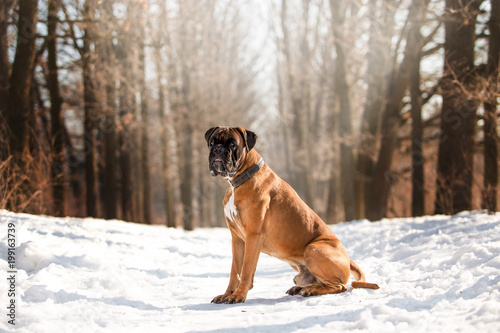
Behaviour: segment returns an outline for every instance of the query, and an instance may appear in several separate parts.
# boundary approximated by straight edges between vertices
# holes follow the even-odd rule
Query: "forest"
[[[457,213],[466,210],[483,209],[494,213],[498,206],[498,117],[500,41],[500,0],[273,0],[265,1],[221,0],[1,0],[0,5],[0,209],[37,214],[113,219],[185,228],[225,226],[222,201],[227,184],[223,179],[210,177],[204,131],[216,125],[242,126],[258,134],[256,148],[270,167],[296,190],[300,197],[329,224],[366,218],[374,222],[383,218]]]

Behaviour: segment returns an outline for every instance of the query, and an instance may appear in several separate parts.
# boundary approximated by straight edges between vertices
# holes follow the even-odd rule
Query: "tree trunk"
[[[341,221],[339,217],[338,206],[339,191],[338,180],[337,166],[334,160],[331,167],[330,175],[330,179],[328,185],[328,195],[326,215],[326,220],[328,224],[332,224],[337,223]]]
[[[356,168],[357,174],[356,184],[357,208],[359,218],[365,217],[366,205],[370,198],[370,185],[376,160],[377,142],[380,132],[380,120],[384,102],[384,95],[386,97],[390,70],[388,59],[390,58],[391,48],[391,39],[393,35],[394,26],[394,0],[385,0],[386,6],[382,5],[378,5],[378,1],[368,1],[369,11],[374,14],[370,16],[371,20],[370,24],[368,58],[367,79],[368,85],[366,102],[361,120],[361,137],[358,150],[358,155]],[[375,13],[379,13],[378,17]]]
[[[162,178],[164,194],[164,203],[166,218],[166,227],[175,227],[175,215],[174,196],[171,175],[172,172],[170,154],[168,135],[168,128],[165,115],[165,87],[162,81],[161,58],[161,48],[158,46],[155,50],[155,57],[157,76],[157,85],[159,92],[159,101],[158,99],[159,107],[158,111],[159,113],[159,120],[161,124],[161,135],[162,165]]]
[[[278,111],[280,116],[281,122],[280,126],[281,128],[283,139],[283,149],[285,165],[286,175],[284,175],[284,179],[291,179],[293,174],[293,162],[291,156],[290,149],[291,142],[290,138],[288,125],[286,122],[286,116],[284,104],[284,100],[285,98],[283,84],[281,74],[279,59],[277,59],[276,71],[278,88]]]
[[[143,135],[142,128],[143,123],[140,118],[141,108],[139,97],[140,97],[143,87],[140,81],[142,76],[141,71],[143,68],[140,63],[144,61],[141,57],[143,39],[142,26],[143,20],[141,16],[142,10],[142,5],[146,5],[145,1],[131,1],[127,8],[127,22],[124,23],[127,28],[124,38],[125,42],[122,48],[127,60],[125,63],[124,73],[128,97],[127,113],[125,121],[128,125],[128,134],[126,138],[129,150],[128,155],[130,158],[130,190],[132,204],[131,205],[132,220],[139,223],[145,223],[144,216],[144,197],[143,174],[142,170],[143,162],[142,139]]]
[[[62,112],[62,100],[59,88],[57,60],[57,44],[56,35],[58,20],[57,15],[59,8],[59,0],[49,0],[48,5],[48,36],[47,40],[48,58],[48,85],[51,103],[51,108],[52,150],[52,155],[51,178],[53,190],[53,214],[56,216],[65,216],[65,179],[64,175],[65,155],[65,144],[63,128],[64,124]]]
[[[99,26],[101,27],[100,32],[102,37],[98,46],[98,51],[100,58],[99,65],[98,80],[106,96],[106,103],[103,112],[102,134],[104,162],[103,170],[101,170],[103,180],[101,189],[102,197],[101,201],[103,206],[104,214],[105,219],[117,219],[117,194],[116,155],[117,149],[116,126],[116,115],[117,105],[116,101],[117,87],[117,66],[116,55],[113,43],[113,33],[117,26],[113,13],[114,0],[109,0],[100,3],[100,19]]]
[[[484,193],[482,207],[493,213],[497,210],[498,163],[498,145],[497,122],[497,96],[500,55],[500,2],[496,0],[491,0],[491,15],[489,23],[490,36],[489,39],[488,60],[487,69],[488,80],[487,95],[488,100],[484,104]]]
[[[142,216],[144,223],[153,224],[152,215],[151,187],[149,146],[149,113],[148,92],[146,79],[145,51],[146,47],[145,43],[147,31],[144,13],[141,17],[142,24],[139,28],[140,30],[141,42],[139,46],[139,64],[138,83],[140,91],[140,96],[141,120],[140,129],[142,138],[141,143],[141,148],[142,156],[141,161],[142,165],[141,172],[143,196],[143,216]]]
[[[472,209],[472,190],[474,141],[476,117],[476,109],[478,105],[478,101],[475,95],[474,49],[475,37],[475,27],[479,6],[482,0],[474,0],[466,5],[460,0],[446,0],[445,41],[445,61],[442,85],[442,91],[443,101],[441,117],[437,178],[435,214],[450,214]]]
[[[107,99],[105,115],[104,138],[104,155],[105,160],[104,173],[105,178],[104,183],[104,215],[106,219],[113,219],[117,218],[117,213],[116,184],[117,180],[116,175],[116,130],[115,119],[116,101],[115,97],[116,91],[116,71],[113,54],[111,37],[105,40],[105,48],[107,56],[105,73],[107,74],[107,80],[105,80],[106,92]]]
[[[95,134],[97,118],[97,100],[95,94],[95,85],[93,81],[94,77],[92,73],[94,58],[92,54],[91,47],[92,42],[95,37],[93,33],[93,20],[95,12],[95,0],[86,0],[84,7],[84,20],[86,21],[85,32],[83,39],[82,58],[82,69],[84,92],[84,129],[85,151],[85,171],[86,193],[86,200],[87,216],[97,217],[97,182],[96,159]]]
[[[141,128],[142,138],[141,142],[142,160],[141,158],[142,166],[143,201],[143,221],[148,224],[153,224],[151,211],[152,207],[151,196],[150,163],[149,154],[149,109],[147,91],[146,80],[145,76],[146,74],[144,50],[145,52],[145,45],[142,45],[140,52],[140,77],[139,81],[141,92],[140,97],[141,95]]]
[[[178,137],[183,135],[183,130],[175,126],[178,123],[182,123],[182,116],[181,99],[179,85],[178,63],[175,63],[174,40],[168,38],[168,50],[167,57],[169,58],[167,70],[168,100],[173,117],[177,115],[180,119],[176,122],[176,117],[172,121],[175,129],[180,131],[173,137],[181,142],[182,142],[182,137]],[[174,181],[171,184],[172,188],[171,195],[172,212],[171,210],[172,217],[171,226],[175,228],[177,220],[177,215],[175,209],[175,196]],[[177,148],[177,158],[179,161],[176,166],[179,167],[182,163],[182,158],[183,154],[182,150]],[[169,164],[169,177],[173,176],[174,170],[172,164]],[[179,178],[182,178],[182,170],[178,169]],[[176,142],[178,148],[180,147],[179,141]],[[182,211],[180,216],[183,216]],[[179,64],[182,64],[181,60]]]
[[[422,98],[420,88],[420,65],[422,50],[422,36],[419,29],[411,29],[410,33],[413,34],[412,39],[417,41],[420,46],[415,51],[415,60],[410,64],[409,85],[411,99],[412,139],[412,150],[411,154],[412,170],[412,216],[422,216],[425,212],[424,174],[424,164],[425,162],[423,152],[423,124],[421,112],[422,106]],[[416,19],[420,20],[424,20],[424,14],[422,11],[421,16]],[[423,23],[420,21],[419,26]]]
[[[302,170],[299,171],[304,179],[300,181],[305,184],[304,199],[314,211],[315,205],[315,181],[313,177],[313,167],[315,164],[315,159],[314,148],[315,144],[313,141],[311,115],[311,75],[312,71],[311,60],[311,48],[309,45],[308,33],[309,29],[309,19],[310,15],[309,11],[311,2],[310,0],[302,0],[302,21],[304,25],[300,43],[300,62],[301,66],[298,66],[299,70],[299,88],[302,108],[294,110],[295,114],[294,118],[301,122],[296,124],[296,128],[303,130],[303,142],[301,142],[304,158],[299,159]]]
[[[184,230],[193,230],[193,224],[194,210],[193,205],[192,182],[193,175],[192,158],[193,150],[192,137],[193,129],[188,120],[185,120],[184,130],[185,140],[182,145],[183,161],[183,166],[181,172],[181,201],[183,206],[183,210]],[[190,117],[186,113],[185,118]],[[187,113],[187,110],[183,111]]]
[[[410,65],[418,60],[416,50],[422,48],[421,40],[417,38],[428,1],[426,0],[424,3],[416,2],[411,5],[408,16],[410,27],[403,60],[398,69],[396,69],[391,79],[387,94],[387,100],[382,119],[381,134],[381,146],[371,182],[370,189],[367,194],[368,199],[366,203],[366,217],[371,220],[378,220],[386,216],[387,205],[390,189],[394,180],[390,168],[394,150],[398,140],[398,134],[400,118],[401,103],[409,83]]]
[[[292,151],[292,158],[294,162],[292,165],[293,174],[292,185],[303,197],[305,202],[313,208],[313,196],[311,192],[311,183],[306,174],[311,171],[307,169],[308,162],[307,148],[306,144],[308,139],[306,130],[307,128],[305,120],[303,116],[305,104],[304,98],[305,78],[307,64],[303,61],[307,58],[307,35],[305,31],[301,41],[300,54],[302,62],[300,68],[293,63],[290,38],[288,28],[289,23],[287,18],[288,4],[287,0],[282,0],[281,22],[283,33],[283,44],[284,42],[283,52],[285,56],[288,85],[288,91],[290,98],[291,112],[293,116],[292,128],[294,135],[294,148]],[[307,4],[303,6],[307,9]]]
[[[126,78],[121,80],[120,84],[119,101],[120,104],[119,108],[121,129],[119,133],[120,159],[121,187],[121,202],[122,220],[131,221],[133,220],[132,202],[132,177],[131,158],[130,153],[131,149],[130,138],[130,124],[131,118],[130,105],[130,101],[129,97],[130,91]],[[126,65],[127,61],[123,61],[122,70],[126,71]]]
[[[189,18],[189,14],[186,7],[190,5],[182,5],[180,0],[179,2],[181,19],[186,23],[182,26],[180,46],[181,51],[180,60],[182,81],[181,90],[181,105],[177,105],[179,113],[181,117],[181,134],[183,138],[181,147],[179,147],[182,155],[182,161],[180,165],[180,182],[181,198],[184,227],[185,230],[193,230],[193,218],[194,216],[192,180],[194,175],[193,170],[193,144],[192,140],[193,130],[191,115],[193,111],[190,104],[190,97],[191,87],[190,76],[191,72],[187,61],[189,54],[188,40],[194,40],[192,33],[192,22]]]
[[[18,160],[29,153],[30,131],[29,120],[31,107],[30,102],[30,93],[34,60],[36,52],[36,30],[38,6],[38,0],[26,0],[19,3],[19,16],[17,29],[18,33],[16,50],[14,62],[12,66],[12,73],[10,78],[9,97],[8,107],[6,117],[6,121],[9,131],[9,135],[10,153],[14,155]]]
[[[421,112],[422,104],[422,100],[420,88],[420,68],[421,48],[417,52],[417,56],[418,60],[411,65],[410,82],[411,108],[412,130],[412,150],[411,154],[412,170],[412,216],[421,216],[425,213],[424,178],[424,164],[425,162],[423,152],[423,124]],[[421,37],[419,31],[414,31],[419,34],[416,38],[420,38]]]
[[[113,219],[117,218],[116,180],[116,136],[115,113],[115,89],[114,85],[115,83],[114,79],[106,82],[107,103],[105,115],[104,139],[104,153],[105,157],[104,176],[104,217],[107,219]]]
[[[6,116],[8,101],[9,79],[10,79],[11,67],[8,54],[8,27],[10,15],[10,12],[15,2],[14,0],[5,0],[0,2],[0,119]],[[8,155],[2,149],[0,152],[0,159],[4,160],[8,157],[2,155]]]
[[[133,118],[135,122],[132,124],[131,129],[132,142],[133,150],[131,154],[133,182],[132,192],[134,207],[134,221],[140,223],[147,223],[144,219],[144,193],[143,174],[142,170],[143,164],[142,159],[144,154],[142,151],[142,121],[139,120],[139,115],[140,109],[137,108],[137,99],[134,95],[132,98],[133,112]],[[133,90],[134,94],[137,92],[134,88]]]
[[[130,221],[134,220],[133,212],[132,189],[132,165],[131,167],[132,136],[130,128],[130,124],[133,119],[131,99],[133,93],[130,85],[132,81],[131,76],[131,57],[130,36],[128,32],[120,30],[117,38],[117,42],[115,46],[115,55],[118,63],[117,68],[122,75],[119,75],[118,106],[119,126],[117,130],[118,137],[119,165],[120,176],[121,216],[122,220]],[[130,23],[126,22],[125,27]]]
[[[349,143],[352,142],[351,135],[352,135],[350,94],[346,71],[346,58],[342,44],[344,37],[342,32],[344,21],[344,12],[341,11],[342,4],[335,0],[330,0],[330,8],[332,15],[332,26],[336,56],[336,64],[335,83],[337,96],[340,102],[339,127],[339,132],[341,140],[340,146],[341,182],[341,190],[345,216],[344,217],[345,221],[357,219],[356,208],[355,183],[353,170],[354,166],[354,159],[352,145]]]

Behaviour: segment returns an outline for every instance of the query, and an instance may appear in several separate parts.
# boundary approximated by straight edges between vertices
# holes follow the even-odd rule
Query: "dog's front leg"
[[[263,233],[253,233],[247,235],[245,241],[243,264],[241,271],[241,275],[239,285],[235,291],[224,299],[222,303],[227,303],[231,304],[236,303],[243,303],[246,299],[247,294],[253,283],[253,279],[262,245],[263,239]]]
[[[213,299],[211,303],[224,303],[224,300],[235,291],[238,287],[240,283],[240,279],[245,249],[245,243],[241,239],[237,237],[235,233],[231,232],[232,236],[232,262],[230,278],[229,284],[224,294],[218,296]]]

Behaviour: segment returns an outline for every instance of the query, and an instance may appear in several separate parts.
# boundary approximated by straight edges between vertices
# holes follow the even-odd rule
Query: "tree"
[[[98,80],[103,83],[106,94],[106,105],[104,111],[103,139],[104,143],[104,195],[103,199],[104,215],[105,219],[115,219],[117,216],[117,203],[116,192],[117,188],[116,165],[116,155],[117,147],[115,118],[117,106],[116,99],[117,66],[116,61],[115,50],[113,46],[113,32],[116,28],[116,24],[113,13],[113,5],[114,1],[104,1],[101,7],[101,32],[103,36],[99,50],[100,51],[101,75]]]
[[[52,143],[52,155],[51,178],[53,190],[54,211],[52,212],[57,216],[65,216],[65,179],[64,175],[65,157],[65,150],[64,127],[62,111],[62,101],[58,76],[58,69],[57,60],[58,56],[57,47],[57,32],[59,4],[59,0],[49,0],[48,5],[48,34],[47,38],[48,60],[48,88],[50,93],[51,107],[50,111],[51,117]]]
[[[472,187],[474,144],[475,140],[476,110],[479,101],[476,94],[477,76],[475,72],[474,61],[475,26],[479,8],[482,0],[476,0],[465,2],[458,0],[446,0],[445,29],[445,61],[442,85],[442,94],[443,100],[441,116],[436,191],[435,214],[443,213],[450,214],[472,209]]]
[[[412,128],[411,137],[412,141],[411,148],[412,176],[412,216],[420,216],[424,215],[425,204],[424,181],[424,169],[423,140],[423,134],[424,126],[422,118],[422,93],[420,87],[420,65],[422,57],[422,49],[424,42],[420,31],[425,15],[425,9],[430,1],[426,0],[422,7],[417,13],[415,19],[412,23],[414,26],[410,30],[409,40],[415,41],[417,45],[415,52],[415,59],[410,65],[409,82],[409,86],[411,101],[411,110]]]
[[[287,87],[291,115],[293,119],[291,128],[294,135],[290,137],[292,142],[284,144],[293,144],[292,154],[292,158],[294,162],[291,167],[293,171],[292,179],[292,183],[299,193],[303,195],[306,202],[312,207],[314,206],[313,193],[313,183],[311,175],[312,152],[308,143],[310,139],[309,134],[310,124],[309,111],[310,96],[308,76],[310,75],[310,51],[308,39],[308,25],[310,1],[306,0],[302,2],[302,17],[298,40],[298,49],[296,53],[293,49],[293,41],[290,31],[290,21],[288,17],[288,0],[282,0],[281,15],[281,25],[283,36],[283,45],[282,49],[285,59]],[[292,55],[298,54],[297,59]]]
[[[154,50],[154,57],[156,69],[158,94],[158,114],[159,120],[162,126],[161,131],[162,163],[162,173],[163,191],[165,198],[164,203],[167,227],[175,227],[175,200],[171,176],[172,170],[169,143],[168,126],[165,113],[166,100],[165,91],[166,88],[163,82],[162,57],[162,45],[167,44],[169,63],[173,64],[172,48],[169,34],[168,28],[168,15],[165,2],[162,2],[160,6],[160,14],[163,19],[167,20],[164,24],[158,24],[158,35]],[[175,97],[172,94],[171,103]]]
[[[14,0],[5,0],[0,3],[0,119],[6,116],[8,99],[9,83],[11,69],[11,65],[9,61],[8,50],[8,33],[7,35],[9,20],[9,14],[15,2]],[[2,156],[3,151],[0,151],[0,157],[5,160],[8,156]]]
[[[400,65],[394,69],[387,92],[386,103],[382,116],[381,133],[381,145],[377,161],[373,173],[365,209],[366,217],[371,220],[378,220],[385,216],[391,183],[391,177],[390,168],[392,161],[394,150],[397,144],[400,119],[401,104],[409,83],[410,71],[411,65],[419,60],[415,51],[422,48],[423,44],[419,33],[422,22],[422,18],[426,8],[428,1],[422,2],[413,2],[409,11],[408,18],[410,26],[403,59]]]
[[[424,215],[425,210],[424,176],[424,161],[425,163],[423,152],[423,130],[424,130],[422,118],[422,94],[420,88],[420,72],[421,48],[419,48],[416,52],[417,61],[411,64],[409,83],[410,88],[411,104],[412,134],[411,132],[412,143],[411,150],[412,174],[412,216],[420,216]],[[414,29],[413,33],[418,34],[412,38],[421,39],[420,31]]]
[[[82,62],[82,69],[84,92],[84,108],[85,112],[84,119],[85,160],[86,207],[87,211],[87,216],[97,217],[97,171],[96,158],[95,135],[97,116],[97,110],[98,104],[95,89],[96,82],[93,74],[94,58],[93,52],[91,49],[95,36],[93,27],[96,7],[96,0],[86,0],[84,6],[84,11],[83,15],[85,23],[85,30],[83,40],[83,46],[80,51]]]
[[[439,0],[411,1],[391,0],[351,1],[274,0],[260,6],[247,1],[183,0],[38,1],[40,11],[32,9],[33,1],[4,0],[0,5],[0,157],[0,207],[41,212],[66,213],[149,222],[166,213],[166,224],[171,227],[182,214],[185,229],[223,223],[222,200],[224,183],[211,178],[206,169],[206,148],[201,137],[208,126],[239,125],[258,131],[262,154],[277,173],[293,186],[306,202],[330,222],[368,217],[374,221],[384,216],[421,215],[436,191],[436,211],[449,213],[479,206],[496,211],[498,184],[497,156],[498,88],[498,1],[483,5],[481,0]],[[482,178],[483,170],[472,168],[472,154],[484,159],[484,188],[472,187],[472,177]],[[252,27],[266,16],[275,48]],[[445,74],[429,70],[428,64],[440,59],[446,38]],[[478,102],[484,102],[484,132],[475,137]],[[438,158],[438,180],[434,181],[433,165]],[[255,18],[254,11],[273,12]],[[484,138],[484,151],[474,140]],[[443,106],[438,98],[430,99],[438,93],[443,95]],[[472,198],[482,191],[482,203]],[[65,182],[74,190],[64,191]],[[446,3],[445,15],[438,13]],[[37,14],[42,21],[35,25]]]
[[[193,222],[194,209],[193,204],[193,178],[194,174],[193,169],[193,139],[194,127],[192,123],[195,112],[190,102],[192,94],[191,83],[191,69],[188,64],[193,64],[192,57],[189,56],[192,50],[191,45],[195,40],[194,23],[192,19],[190,11],[194,8],[192,2],[183,2],[179,1],[179,14],[181,22],[180,43],[179,49],[180,53],[180,76],[181,82],[179,104],[178,102],[176,111],[180,113],[181,121],[181,136],[182,144],[180,150],[182,161],[180,165],[180,182],[181,198],[184,226],[184,230],[193,230],[194,227]]]
[[[20,1],[18,10],[17,31],[17,40],[15,57],[12,66],[10,78],[6,78],[8,83],[0,82],[0,89],[8,88],[7,95],[0,91],[0,98],[4,98],[0,103],[5,103],[7,108],[2,110],[5,121],[5,127],[0,129],[6,133],[9,149],[1,149],[2,166],[0,186],[1,190],[1,199],[5,208],[12,210],[24,210],[37,195],[37,180],[34,176],[32,168],[36,163],[31,150],[32,134],[32,121],[33,109],[31,100],[32,78],[36,53],[36,26],[38,19],[38,2],[34,0]],[[2,62],[1,76],[9,75],[10,67]],[[4,14],[8,13],[11,5],[8,1],[4,6],[0,7]],[[5,42],[6,36],[0,36],[2,39],[1,43]],[[4,51],[0,50],[0,56],[4,57]],[[5,21],[0,24],[9,24]],[[6,107],[2,104],[0,108]]]
[[[32,74],[36,51],[36,29],[38,9],[38,0],[26,0],[19,3],[19,17],[17,27],[18,31],[15,57],[10,78],[9,97],[8,107],[6,117],[6,122],[8,126],[9,134],[10,151],[16,158],[19,161],[30,154],[29,144],[30,138],[30,127],[29,122],[30,118],[31,104],[30,92],[32,79]]]
[[[132,195],[132,163],[131,159],[132,143],[132,132],[130,129],[133,118],[132,111],[132,96],[130,62],[130,43],[124,31],[120,31],[118,35],[117,53],[117,58],[120,62],[119,67],[120,74],[119,79],[119,91],[118,95],[119,105],[119,123],[118,140],[120,160],[121,209],[121,215],[123,220],[132,221],[134,217]],[[129,23],[126,21],[125,26]]]
[[[491,212],[495,212],[497,208],[498,165],[498,145],[497,122],[497,112],[498,82],[500,55],[500,1],[491,0],[491,11],[489,25],[490,34],[489,41],[487,71],[487,100],[484,104],[484,195],[482,205],[483,208],[487,209]]]
[[[352,133],[351,116],[350,87],[347,81],[346,66],[346,58],[343,45],[345,38],[343,31],[343,27],[346,3],[334,0],[330,0],[330,8],[332,15],[332,20],[334,40],[334,44],[336,55],[336,67],[335,80],[337,97],[340,102],[339,125],[339,132],[341,139],[340,147],[341,182],[341,189],[345,215],[345,220],[349,221],[357,218],[354,174],[354,156],[351,137]]]
[[[141,158],[142,168],[141,166],[142,173],[141,175],[143,187],[143,221],[148,224],[152,224],[152,215],[151,211],[152,207],[151,196],[150,162],[149,151],[149,114],[148,89],[146,80],[145,51],[146,46],[145,44],[147,35],[146,26],[146,8],[143,8],[143,14],[140,19],[141,25],[139,52],[139,74],[138,72],[140,95],[141,123],[140,128],[142,138],[141,142],[142,160]],[[147,7],[146,1],[143,6]]]
[[[389,60],[391,53],[391,41],[394,31],[394,21],[396,4],[396,0],[386,0],[384,1],[369,1],[368,6],[369,18],[369,42],[367,52],[367,73],[365,79],[368,85],[366,93],[366,100],[361,118],[360,138],[358,142],[358,153],[356,166],[357,176],[356,183],[357,205],[358,217],[365,217],[365,211],[371,196],[370,187],[376,161],[377,143],[380,133],[380,121],[389,80],[391,68]]]

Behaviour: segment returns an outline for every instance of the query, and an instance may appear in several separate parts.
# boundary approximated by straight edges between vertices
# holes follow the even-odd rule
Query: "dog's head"
[[[257,138],[256,134],[241,127],[225,127],[218,126],[209,129],[205,134],[205,139],[210,150],[209,157],[209,169],[212,176],[222,176],[225,178],[232,178],[237,172],[245,160],[248,153],[255,145]]]

